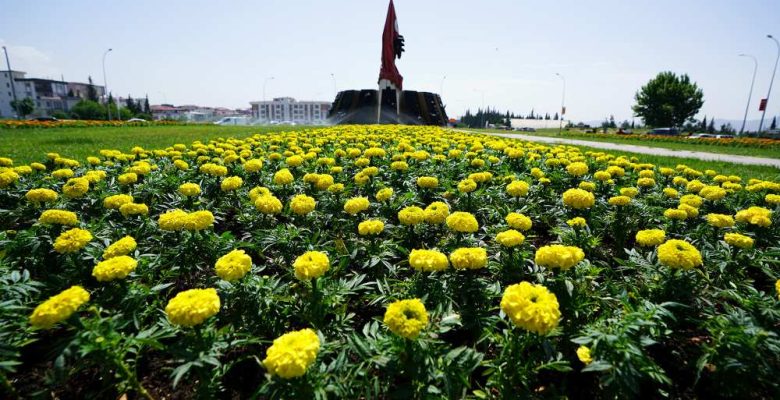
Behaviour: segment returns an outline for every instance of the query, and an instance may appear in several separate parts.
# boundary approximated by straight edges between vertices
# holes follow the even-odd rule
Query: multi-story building
[[[11,107],[11,103],[14,99],[12,84],[15,90],[17,99],[22,100],[26,98],[30,98],[34,100],[36,96],[35,87],[33,83],[26,81],[22,81],[25,77],[25,72],[4,70],[6,71],[0,71],[0,118],[14,118],[16,114],[15,110]]]
[[[88,98],[89,84],[37,78],[27,78],[25,72],[17,71],[0,71],[0,118],[15,118],[16,113],[11,106],[13,99],[13,92],[11,88],[12,80],[16,91],[16,99],[21,100],[28,98],[33,100],[35,107],[33,115],[46,116],[58,111],[67,112],[78,102]],[[104,87],[96,85],[92,85],[96,95],[100,100],[104,93]]]
[[[289,97],[274,98],[272,101],[259,101],[251,102],[253,118],[263,121],[270,122],[293,122],[303,124],[322,124],[327,118],[331,106],[331,102],[319,101],[297,101],[293,98]]]

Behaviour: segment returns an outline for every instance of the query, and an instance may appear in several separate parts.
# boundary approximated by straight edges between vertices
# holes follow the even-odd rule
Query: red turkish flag
[[[759,111],[764,111],[766,109],[767,103],[767,99],[761,99],[759,107]]]
[[[385,24],[382,37],[382,62],[379,76],[379,80],[386,79],[395,85],[397,89],[402,90],[402,86],[403,78],[396,67],[395,62],[396,52],[394,46],[399,35],[398,26],[393,1],[391,0],[389,6]]]

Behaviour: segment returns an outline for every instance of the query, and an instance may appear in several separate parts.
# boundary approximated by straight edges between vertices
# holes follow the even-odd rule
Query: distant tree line
[[[536,113],[533,108],[528,115],[524,115],[508,111],[502,112],[489,107],[485,110],[479,109],[474,114],[468,109],[461,118],[461,123],[469,127],[484,127],[486,124],[495,125],[511,126],[511,119],[525,119],[548,120],[558,120],[559,116],[557,112],[551,116],[548,112],[544,114]]]

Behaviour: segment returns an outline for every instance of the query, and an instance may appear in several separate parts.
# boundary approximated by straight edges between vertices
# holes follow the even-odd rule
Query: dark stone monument
[[[399,33],[393,1],[391,0],[383,32],[382,61],[377,90],[370,89],[342,91],[338,93],[329,113],[329,120],[337,124],[390,124],[435,125],[444,126],[449,122],[440,95],[433,93],[402,90],[403,78],[396,68],[395,59],[400,58],[403,51],[404,39]]]

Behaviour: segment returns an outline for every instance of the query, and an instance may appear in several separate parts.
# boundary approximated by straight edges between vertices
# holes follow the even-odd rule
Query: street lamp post
[[[767,95],[766,100],[766,105],[765,103],[760,123],[758,133],[760,134],[762,130],[764,118],[765,118],[766,110],[768,107],[768,103],[772,88],[773,83],[777,69],[778,65],[778,61],[780,61],[780,42],[769,33],[766,37],[774,41],[777,46],[778,53],[777,56]]]
[[[745,128],[747,115],[748,115],[749,107],[755,80],[756,76],[757,68],[758,63],[756,57],[748,54],[739,54],[739,56],[746,57],[750,57],[754,62],[754,69],[748,97],[747,102],[745,113],[743,118],[743,122],[740,131],[740,135],[743,134]]]
[[[11,68],[7,50],[6,46],[2,46],[5,56],[10,82],[14,104],[18,104],[17,101],[17,97],[15,87],[15,83],[13,77],[13,72]],[[18,119],[19,115],[15,107],[11,107]]]
[[[563,117],[565,114],[565,101],[566,83],[565,78],[561,74],[556,72],[555,74],[559,77],[560,77],[563,83],[562,93],[561,108],[561,113],[559,117],[559,130],[558,135],[561,135],[562,131],[562,125]]]
[[[443,88],[444,82],[448,76],[444,75],[441,80],[440,86],[440,90],[439,94],[440,98],[443,98]]]
[[[334,100],[336,95],[337,97],[338,92],[337,87],[336,78],[334,73],[331,73],[330,75],[333,81],[334,89]]]
[[[102,60],[103,73],[104,77],[104,95],[108,112],[108,120],[111,121],[112,119],[110,104],[108,102],[108,94],[107,81],[105,63],[106,57],[108,53],[112,51],[112,48],[110,48],[104,52]]]
[[[270,122],[270,113],[271,107],[266,104],[265,105],[266,99],[266,87],[269,80],[273,80],[276,78],[272,77],[266,77],[263,84],[263,106],[266,107],[267,112],[266,113],[266,117]]]

